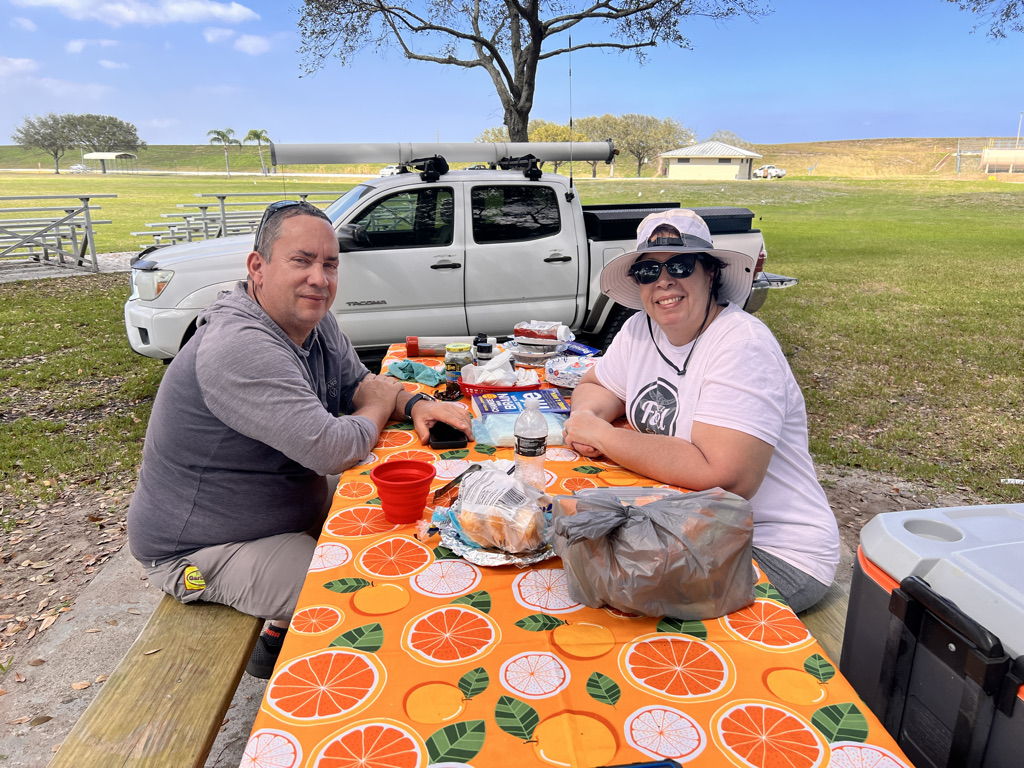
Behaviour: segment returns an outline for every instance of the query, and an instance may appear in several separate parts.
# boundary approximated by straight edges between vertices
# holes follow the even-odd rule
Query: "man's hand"
[[[436,422],[444,422],[463,432],[469,440],[473,440],[473,434],[470,413],[464,409],[453,404],[426,400],[421,400],[413,406],[412,417],[414,428],[423,445],[429,444],[429,430]]]

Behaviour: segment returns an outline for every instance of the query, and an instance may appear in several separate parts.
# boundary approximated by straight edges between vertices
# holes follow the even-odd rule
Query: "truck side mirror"
[[[361,248],[368,247],[371,243],[365,228],[361,225],[357,224],[342,224],[338,230],[338,235],[339,251],[344,252],[357,250]]]

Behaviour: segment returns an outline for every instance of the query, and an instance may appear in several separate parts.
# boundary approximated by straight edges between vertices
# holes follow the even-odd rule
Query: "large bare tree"
[[[312,74],[333,54],[346,66],[366,48],[381,50],[396,46],[407,59],[468,68],[482,68],[489,76],[503,107],[505,123],[512,141],[527,141],[529,118],[534,103],[538,65],[546,59],[585,49],[607,49],[632,52],[642,64],[647,50],[662,43],[683,48],[692,47],[681,29],[690,16],[722,21],[742,14],[754,18],[770,12],[759,0],[549,0],[405,0],[404,4],[387,0],[304,0],[299,22],[305,71]]]

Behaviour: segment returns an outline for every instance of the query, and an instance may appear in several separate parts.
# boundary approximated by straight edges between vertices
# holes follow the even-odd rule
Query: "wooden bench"
[[[797,615],[808,628],[836,665],[838,665],[841,655],[847,610],[849,601],[849,586],[834,582],[824,597],[815,605]]]
[[[49,768],[106,768],[204,766],[264,622],[225,606],[201,603],[183,605],[166,594],[139,636],[60,747]]]

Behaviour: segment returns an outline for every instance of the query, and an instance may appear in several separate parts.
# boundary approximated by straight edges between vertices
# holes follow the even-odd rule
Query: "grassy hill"
[[[764,158],[756,164],[772,163],[787,169],[788,177],[818,177],[875,179],[909,177],[956,178],[955,157],[958,144],[980,148],[988,142],[988,138],[891,138],[782,144],[750,145]],[[210,145],[153,145],[137,153],[139,170],[162,172],[222,173],[226,170],[223,147]],[[42,172],[52,172],[52,158],[44,153],[29,151],[17,146],[0,146],[0,168],[21,169],[38,169]],[[260,172],[259,150],[254,144],[227,149],[231,171],[243,173]],[[376,174],[383,164],[366,163],[350,165],[290,166],[278,170],[293,173],[337,173]],[[984,178],[977,157],[965,158],[959,178]],[[614,174],[621,178],[635,178],[635,160],[625,155],[620,157]],[[83,161],[78,150],[65,154],[60,163],[62,172]],[[587,178],[591,176],[591,167],[585,163],[576,163],[573,170],[576,177]],[[657,163],[648,163],[643,170],[643,177],[655,177]],[[610,167],[602,164],[598,166],[598,177],[609,177]],[[269,149],[264,148],[264,162],[270,163]],[[568,173],[567,164],[563,164],[558,172]]]

